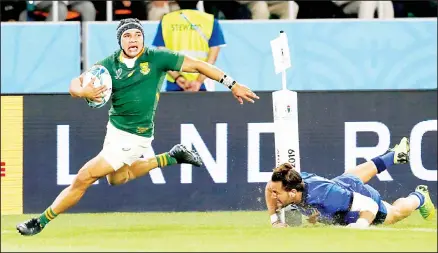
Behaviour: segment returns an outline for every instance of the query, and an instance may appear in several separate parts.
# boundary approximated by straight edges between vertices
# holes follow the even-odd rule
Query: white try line
[[[438,232],[438,230],[433,228],[394,228],[382,227],[378,227],[372,226],[366,229],[350,228],[343,226],[333,226],[329,228],[342,229],[346,229],[365,230],[371,230],[390,231],[402,231],[417,232],[436,233]],[[3,234],[18,233],[18,231],[14,230],[4,230],[0,232]]]
[[[437,233],[437,229],[429,228],[395,228],[377,227],[372,227],[369,229],[376,230],[393,231],[405,231],[420,232],[424,232]]]
[[[437,229],[431,228],[397,228],[379,227],[373,227],[373,226],[366,229],[361,229],[344,227],[340,226],[336,226],[333,228],[342,229],[347,229],[366,230],[371,230],[390,231],[403,231],[418,232],[437,233]]]

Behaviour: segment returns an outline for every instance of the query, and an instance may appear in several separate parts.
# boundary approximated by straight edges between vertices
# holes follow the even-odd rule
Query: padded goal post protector
[[[23,214],[23,96],[1,96],[1,201],[1,214]]]

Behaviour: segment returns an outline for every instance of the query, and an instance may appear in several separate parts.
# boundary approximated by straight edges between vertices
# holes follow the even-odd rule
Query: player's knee
[[[120,185],[125,183],[129,181],[129,177],[127,173],[117,174],[118,173],[110,175],[107,176],[107,180],[109,184],[109,185],[114,186]]]
[[[87,188],[97,180],[97,178],[94,178],[88,169],[84,169],[84,168],[80,170],[77,175],[74,179],[72,185],[73,188],[81,188],[85,189]]]
[[[118,177],[116,177],[108,175],[107,177],[107,181],[109,185],[114,186],[122,184]]]

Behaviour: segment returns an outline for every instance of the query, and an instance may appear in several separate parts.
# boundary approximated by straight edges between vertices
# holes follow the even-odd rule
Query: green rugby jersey
[[[154,118],[161,88],[163,81],[168,70],[180,71],[184,60],[184,56],[180,54],[164,49],[157,49],[145,48],[136,61],[134,67],[129,68],[123,63],[122,50],[118,50],[108,57],[95,64],[102,65],[107,68],[112,78],[112,106],[109,112],[109,120],[118,129],[141,136],[150,137],[154,135]]]

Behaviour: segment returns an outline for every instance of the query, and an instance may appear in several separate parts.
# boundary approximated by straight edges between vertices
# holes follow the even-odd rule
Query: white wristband
[[[228,76],[225,73],[224,75],[220,80],[219,82],[223,84],[230,89],[232,89],[232,88],[236,82],[232,77]]]
[[[273,224],[279,221],[279,218],[277,214],[275,214],[277,213],[273,214],[270,216],[271,224]]]

